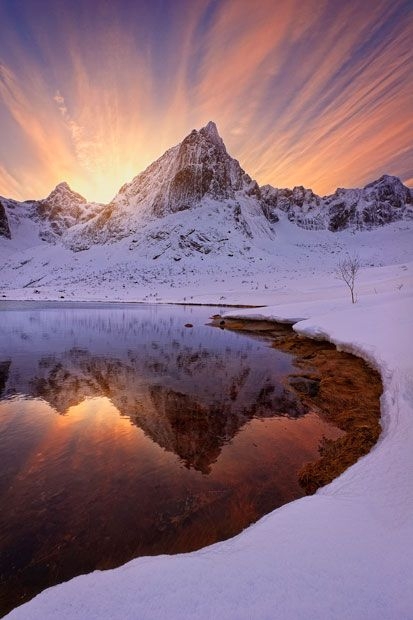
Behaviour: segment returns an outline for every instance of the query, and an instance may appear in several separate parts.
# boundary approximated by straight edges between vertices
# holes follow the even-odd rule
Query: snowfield
[[[262,305],[267,307],[231,310],[231,316],[273,319],[294,323],[294,329],[303,335],[330,340],[341,349],[361,356],[381,372],[384,390],[381,402],[383,431],[376,447],[337,479],[311,497],[305,497],[279,508],[234,538],[190,554],[139,558],[117,569],[85,575],[49,589],[6,616],[14,620],[205,619],[370,620],[406,620],[413,619],[413,263],[412,222],[398,222],[373,231],[332,233],[299,229],[283,219],[277,224],[273,258],[269,259],[266,249],[251,258],[239,255],[233,263],[209,256],[208,261],[174,262],[168,258],[138,263],[136,283],[123,289],[117,272],[124,268],[129,280],[132,268],[119,244],[117,256],[106,247],[97,247],[75,255],[46,245],[39,251],[24,250],[35,264],[29,271],[41,277],[41,262],[54,261],[55,279],[37,295],[25,284],[27,264],[22,265],[23,278],[17,268],[13,285],[13,260],[9,255],[2,282],[7,282],[7,299],[58,299],[64,287],[65,299],[112,299]],[[334,266],[345,251],[360,253],[363,265],[356,288],[359,302],[352,306],[346,285],[334,278]],[[69,275],[67,265],[77,257],[78,263]],[[93,269],[87,269],[86,259],[92,261]]]
[[[0,239],[0,299],[25,300],[108,301],[181,302],[195,303],[265,305],[281,300],[320,297],[320,288],[329,287],[329,294],[342,300],[346,293],[342,283],[338,283],[334,275],[338,260],[347,253],[360,255],[362,264],[361,281],[366,282],[364,292],[376,293],[387,286],[383,281],[382,267],[402,263],[413,258],[413,220],[398,221],[369,231],[356,232],[347,230],[340,232],[306,230],[298,227],[285,216],[276,224],[273,238],[262,236],[255,239],[254,244],[247,245],[244,237],[238,230],[232,230],[232,238],[224,249],[222,243],[215,242],[209,255],[195,251],[181,252],[179,261],[174,260],[175,248],[167,243],[165,253],[162,240],[152,240],[151,244],[133,244],[130,238],[103,245],[96,245],[82,252],[73,252],[59,244],[53,245],[39,240],[35,243],[27,231],[16,240]],[[209,208],[194,209],[190,219],[186,212],[176,213],[172,222],[183,234],[195,229],[207,230],[210,237],[222,235],[225,230],[225,211],[212,203]],[[163,227],[170,230],[173,224],[165,217]],[[403,281],[404,273],[400,266],[400,279],[396,286]],[[30,247],[24,247],[25,239],[31,239]],[[175,232],[174,238],[181,236]]]

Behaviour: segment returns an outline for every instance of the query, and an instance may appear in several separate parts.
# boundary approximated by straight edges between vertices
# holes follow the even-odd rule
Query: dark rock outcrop
[[[3,203],[0,200],[0,237],[5,237],[9,239],[11,239],[11,233],[9,224],[6,211]]]

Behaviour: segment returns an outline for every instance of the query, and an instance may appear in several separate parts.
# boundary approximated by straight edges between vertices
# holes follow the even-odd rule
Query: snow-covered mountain
[[[12,239],[23,237],[27,237],[27,231],[28,223],[34,234],[34,243],[38,239],[52,243],[59,242],[67,230],[77,224],[88,221],[102,211],[104,205],[93,203],[88,203],[86,199],[72,190],[66,182],[62,182],[51,192],[47,198],[38,201],[32,200],[21,202],[0,197],[0,236]]]
[[[97,215],[104,209],[104,205],[96,203],[88,203],[84,197],[72,190],[66,182],[62,182],[50,193],[48,197],[42,200],[37,203],[37,213],[43,225],[43,231],[44,237],[51,233],[53,235],[62,236],[66,230],[80,223],[86,222]]]
[[[382,225],[405,218],[413,218],[413,197],[412,190],[402,184],[398,178],[390,175],[385,175],[361,189],[346,189],[340,188],[333,194],[322,198],[303,186],[295,187],[291,190],[287,189],[277,189],[268,185],[261,188],[262,196],[266,201],[275,214],[282,210],[287,213],[289,220],[304,228],[311,229],[328,229],[334,232],[349,228],[360,230]]]
[[[272,224],[279,218],[268,210],[266,202],[262,199],[258,184],[247,175],[236,160],[229,155],[214,123],[210,121],[203,129],[192,131],[181,143],[172,148],[129,183],[125,184],[109,205],[95,218],[82,227],[75,227],[67,237],[67,244],[74,249],[82,249],[96,243],[109,243],[131,235],[140,235],[133,243],[148,243],[159,242],[161,252],[164,248],[164,241],[175,246],[177,251],[184,248],[207,253],[211,250],[209,243],[220,243],[229,233],[222,234],[222,227],[238,230],[246,239],[255,235],[273,238]],[[208,210],[213,218],[206,227],[202,225],[201,218]],[[169,217],[194,209],[193,217]],[[202,208],[202,214],[197,210]]]
[[[385,175],[361,189],[338,189],[330,196],[321,197],[301,186],[291,189],[278,189],[268,185],[260,187],[228,153],[214,123],[210,122],[204,127],[193,131],[179,144],[173,147],[130,182],[125,184],[109,205],[91,203],[70,188],[67,183],[60,183],[44,200],[19,203],[13,200],[0,199],[0,236],[12,238],[18,234],[19,222],[28,217],[38,225],[38,237],[53,244],[60,240],[65,246],[75,250],[83,250],[96,244],[112,243],[129,236],[134,246],[157,246],[161,254],[172,248],[171,255],[196,252],[209,253],[218,244],[225,254],[237,251],[229,241],[233,231],[239,233],[243,239],[255,242],[274,238],[278,220],[285,213],[290,221],[305,229],[327,229],[333,231],[370,228],[401,219],[413,217],[412,192],[396,177]]]
[[[258,185],[242,170],[237,160],[233,159],[227,152],[223,141],[219,135],[215,123],[209,122],[206,126],[198,131],[194,130],[178,145],[169,150],[165,154],[129,183],[124,185],[112,203],[117,208],[137,211],[142,215],[161,217],[167,214],[185,210],[195,206],[206,196],[219,201],[234,200],[241,194],[251,196],[259,193]]]
[[[46,298],[59,298],[70,292],[71,297],[94,298],[110,297],[134,299],[137,287],[142,287],[142,299],[154,299],[162,286],[187,287],[189,282],[228,282],[229,278],[255,288],[257,273],[261,273],[265,285],[280,278],[281,271],[293,261],[295,273],[302,276],[309,265],[309,252],[313,252],[317,264],[331,254],[331,269],[336,261],[335,253],[346,251],[345,231],[372,229],[380,230],[383,224],[409,226],[406,220],[413,220],[412,192],[397,177],[384,176],[361,189],[339,189],[330,196],[321,197],[302,187],[279,189],[268,186],[260,187],[228,153],[214,123],[210,122],[200,130],[194,130],[183,140],[123,187],[108,205],[91,203],[62,182],[43,200],[21,202],[0,197],[0,285],[4,297],[25,298],[35,293]],[[373,250],[369,260],[374,265],[380,260]]]

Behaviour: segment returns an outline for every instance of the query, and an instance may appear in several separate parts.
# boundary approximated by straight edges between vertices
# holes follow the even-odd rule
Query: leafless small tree
[[[340,260],[337,266],[336,270],[336,274],[338,278],[344,281],[350,290],[352,303],[354,304],[356,300],[354,292],[355,284],[356,279],[361,266],[361,262],[358,255],[348,256]]]

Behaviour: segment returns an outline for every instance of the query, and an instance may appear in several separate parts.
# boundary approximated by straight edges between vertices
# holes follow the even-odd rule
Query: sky
[[[358,187],[386,173],[398,176],[407,184],[413,186],[413,6],[412,0],[78,0],[0,0],[0,195],[21,199],[46,197],[57,183],[65,181],[89,200],[109,202],[119,188],[194,129],[204,126],[209,120],[215,121],[229,152],[258,183],[284,187],[303,185],[325,195],[340,187]]]

